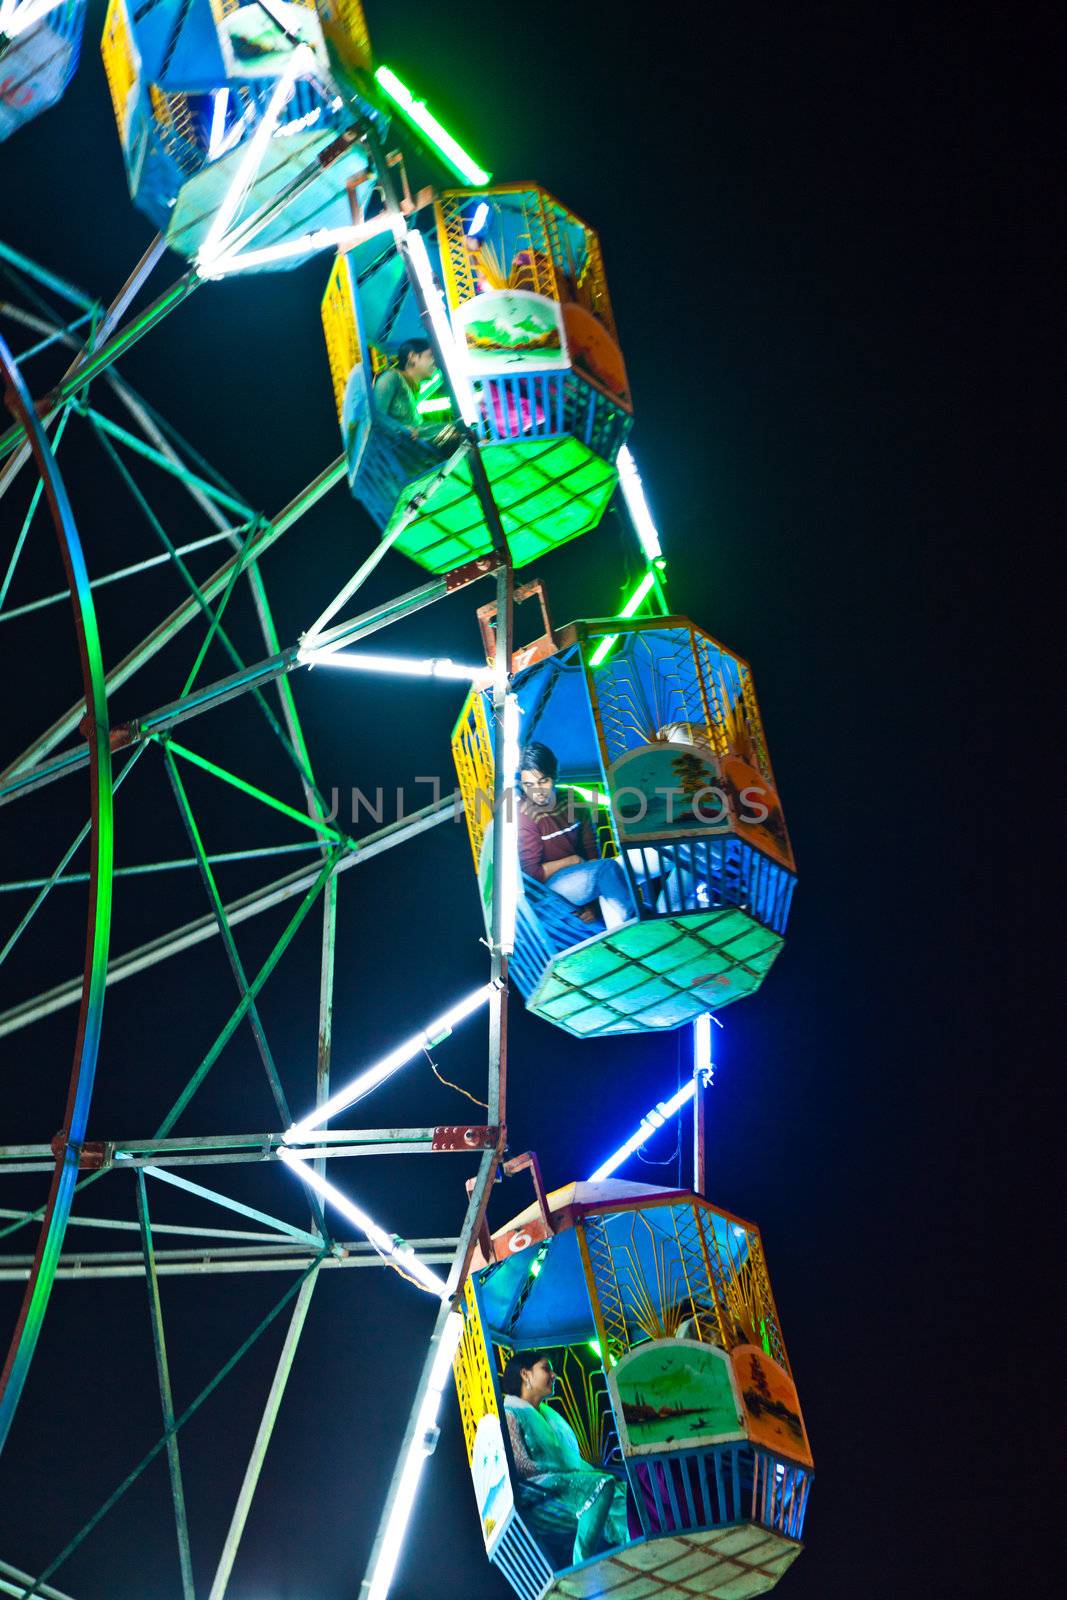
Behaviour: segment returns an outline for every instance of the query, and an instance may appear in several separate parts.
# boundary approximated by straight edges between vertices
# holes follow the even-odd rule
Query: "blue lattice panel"
[[[692,1022],[700,1013],[716,1010],[757,990],[782,947],[783,939],[740,910],[724,909],[630,922],[571,947],[550,962],[527,999],[528,1008],[578,1037],[670,1029]]]
[[[20,0],[8,14],[0,34],[0,141],[58,102],[71,80],[78,65],[88,0],[65,0],[34,23],[33,16],[39,9],[32,0]]]
[[[530,1010],[579,1037],[675,1028],[693,1020],[700,1012],[717,1009],[758,989],[780,950],[795,879],[751,847],[733,839],[671,847],[687,854],[674,889],[678,909],[664,914],[645,908],[643,917],[614,930],[593,932],[563,897],[535,879],[525,877],[517,915],[516,942],[509,969]],[[638,891],[650,901],[655,890],[646,882]],[[661,867],[671,866],[670,852],[661,851]],[[697,897],[709,903],[697,909]]]
[[[775,932],[784,934],[796,882],[795,876],[759,850],[732,836],[692,840],[672,845],[657,844],[654,848],[629,848],[623,857],[642,908],[674,913],[733,906],[750,913],[757,921]]]
[[[571,372],[551,372],[489,378],[474,383],[473,391],[477,408],[477,430],[480,438],[492,442],[505,442],[525,438],[554,438],[569,435],[613,462],[632,425],[631,415]]]
[[[811,1470],[747,1443],[730,1443],[702,1450],[683,1450],[630,1458],[628,1468],[643,1529],[651,1538],[753,1522],[793,1542],[801,1538],[812,1476]]]

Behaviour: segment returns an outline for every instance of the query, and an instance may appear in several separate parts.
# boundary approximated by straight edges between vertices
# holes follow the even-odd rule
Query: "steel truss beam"
[[[304,1270],[319,1256],[321,1250],[286,1241],[255,1246],[220,1246],[210,1249],[155,1249],[154,1256],[157,1276],[194,1276]],[[142,1251],[87,1252],[67,1251],[60,1258],[56,1280],[69,1281],[139,1278],[144,1276],[144,1261]],[[335,1243],[335,1253],[322,1259],[319,1265],[329,1268],[385,1267],[390,1264],[365,1241],[351,1240]],[[454,1237],[429,1238],[404,1241],[426,1265],[442,1265],[451,1261],[457,1241]],[[0,1281],[25,1281],[32,1263],[31,1255],[0,1255]]]
[[[42,1600],[73,1600],[68,1594],[47,1584],[34,1584],[33,1576],[4,1561],[0,1561],[0,1595],[23,1597],[29,1588]]]
[[[340,456],[326,468],[271,521],[263,524],[251,535],[242,552],[235,553],[199,586],[200,596],[208,602],[223,594],[235,570],[257,560],[330,490],[347,476],[346,458]],[[201,613],[200,601],[191,596],[177,607],[106,676],[106,687],[110,693],[125,683]],[[0,774],[0,780],[5,781],[35,765],[77,730],[85,711],[84,700],[72,707]]]
[[[212,1585],[209,1600],[222,1600],[228,1583],[263,1465],[318,1277],[318,1267],[303,1283],[297,1297],[248,1463],[234,1509]]]
[[[115,729],[113,747],[119,749],[159,735],[194,717],[302,668],[311,667],[316,663],[300,660],[300,644],[287,647],[212,684],[186,694]],[[445,579],[435,580],[341,624],[322,635],[322,643],[339,647],[356,642],[454,592]],[[46,765],[24,764],[21,756],[0,777],[0,805],[6,804],[84,766],[86,757],[80,748],[61,755]],[[482,574],[474,574],[469,581],[475,581]]]
[[[161,321],[199,286],[200,281],[195,272],[189,271],[180,278],[125,328],[71,368],[69,374],[51,391],[38,402],[37,410],[42,422],[46,422],[87,383],[106,369]],[[0,460],[20,448],[26,439],[26,427],[19,421],[0,436]]]
[[[125,1141],[106,1141],[82,1146],[82,1170],[96,1174],[121,1168],[155,1167],[166,1168],[194,1165],[232,1165],[275,1161],[284,1147],[300,1154],[333,1157],[437,1153],[470,1154],[495,1146],[500,1132],[498,1126],[472,1125],[437,1125],[349,1130],[331,1129],[326,1140],[294,1140],[279,1132]],[[0,1174],[20,1174],[50,1170],[55,1158],[51,1143],[0,1145]]]
[[[136,1173],[136,1201],[142,1244],[143,1266],[148,1294],[150,1320],[164,1428],[168,1434],[166,1448],[179,1553],[179,1559],[184,1600],[195,1600],[188,1527],[177,1437],[174,1427],[173,1399],[158,1283],[157,1265],[143,1172]]]
[[[505,873],[498,858],[503,828],[493,830],[490,924],[490,973],[495,989],[490,1004],[486,1097],[489,1121],[500,1128],[496,1147],[485,1151],[469,1193],[468,1206],[419,1378],[360,1590],[361,1600],[387,1600],[427,1450],[433,1450],[433,1440],[426,1439],[424,1418],[450,1318],[466,1278],[475,1244],[484,1222],[489,1195],[506,1143],[508,960],[502,942]],[[498,564],[493,693],[495,788],[494,803],[506,784],[504,710],[513,653],[513,589],[510,556],[494,498],[479,451],[475,445],[470,458],[472,481],[490,531]],[[403,252],[405,270],[457,414],[461,414],[451,382],[451,366],[439,344],[434,319],[408,252]],[[398,209],[388,167],[370,134],[367,141],[376,156],[387,206]]]
[[[111,956],[106,978],[109,987],[219,934],[216,918],[210,913],[123,954]],[[460,802],[450,795],[370,834],[336,864],[334,873],[341,873],[366,862],[385,851],[461,814]],[[303,893],[316,882],[319,868],[313,867],[297,870],[225,905],[225,912],[231,928]],[[81,980],[69,980],[0,1014],[0,1038],[78,1001]]]

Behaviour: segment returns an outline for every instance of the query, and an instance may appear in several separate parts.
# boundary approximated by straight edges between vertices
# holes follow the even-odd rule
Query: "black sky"
[[[374,45],[502,180],[535,178],[598,228],[635,400],[634,446],[662,532],[672,604],[751,661],[801,873],[787,948],[760,994],[724,1012],[710,1122],[710,1197],[760,1223],[818,1468],[803,1556],[780,1587],[789,1600],[1002,1593],[974,1502],[982,1361],[958,1304],[975,1287],[990,1093],[987,997],[972,950],[985,840],[960,778],[969,747],[975,575],[989,542],[988,421],[978,404],[989,178],[1005,157],[989,44],[974,16],[872,4],[682,5],[637,14],[549,1],[525,13],[366,1]],[[321,1283],[232,1587],[233,1600],[348,1600],[355,1596],[432,1310],[392,1275],[348,1271]],[[122,371],[265,513],[282,507],[339,449],[317,308],[327,268],[321,264],[205,289],[135,350]],[[0,1556],[35,1572],[50,1559],[159,1433],[143,1284],[60,1284],[0,1478]],[[335,1061],[358,1064],[481,977],[484,955],[465,833],[450,827],[349,876],[342,893]],[[92,5],[82,68],[62,105],[0,147],[0,237],[107,299],[152,236],[129,202],[96,44],[104,6]],[[551,1185],[586,1175],[676,1078],[674,1038],[579,1044],[527,1015],[516,999],[509,1118],[511,1151],[536,1148]],[[109,1000],[92,1135],[148,1134],[209,1042],[233,1000],[220,952],[200,949]],[[449,694],[312,681],[296,686],[324,783],[410,785],[414,774],[450,774],[447,739],[460,702]],[[486,1600],[509,1592],[485,1562],[452,1398],[395,1600]],[[205,1594],[276,1346],[269,1337],[191,1426],[184,1447],[197,1582]],[[161,1461],[55,1579],[80,1600],[178,1594]],[[263,563],[283,643],[293,638],[372,544],[371,522],[341,487]],[[280,1278],[173,1280],[164,1289],[178,1400],[185,1404],[283,1290]],[[3,1139],[48,1139],[61,1118],[73,1020],[70,1012],[3,1042]],[[0,631],[11,697],[3,750],[16,750],[74,696],[70,640],[55,621]],[[352,1163],[343,1180],[401,1233],[451,1234],[462,1212],[462,1169]],[[558,620],[612,611],[629,577],[620,524],[614,520],[539,566]],[[146,533],[97,456],[71,438],[71,487],[93,573],[147,550]],[[316,937],[311,924],[263,1010],[298,1097],[314,1062]],[[249,1044],[238,1043],[187,1126],[196,1133],[269,1127],[272,1112]],[[146,761],[119,816],[119,861],[184,852],[168,792]],[[81,932],[71,899],[0,974],[11,1003],[75,971]],[[473,590],[383,637],[383,647],[469,657],[477,642]],[[72,789],[4,827],[13,858],[53,866],[85,803]],[[171,576],[101,601],[105,656],[112,662],[180,596]],[[265,781],[280,765],[248,706],[188,741]],[[116,950],[203,910],[198,885],[171,874],[165,905],[118,900]],[[464,1120],[468,1108],[419,1069],[381,1098],[382,1122]],[[280,835],[203,780],[189,789],[215,849]],[[169,699],[190,662],[191,643],[117,698],[116,718]],[[441,1052],[442,1070],[477,1090],[483,1041],[470,1030]],[[21,598],[58,586],[55,558],[42,540]],[[421,580],[396,556],[368,592],[383,599]],[[625,1169],[634,1180],[673,1181],[667,1130],[648,1152],[668,1165]],[[496,1224],[528,1203],[518,1178],[493,1195]],[[242,936],[249,965],[263,958],[280,921]],[[234,633],[255,654],[249,618]]]

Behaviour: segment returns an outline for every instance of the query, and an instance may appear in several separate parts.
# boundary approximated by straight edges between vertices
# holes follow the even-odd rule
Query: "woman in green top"
[[[436,368],[436,362],[431,345],[426,340],[408,339],[398,349],[396,363],[379,374],[374,384],[374,403],[379,419],[422,442],[440,447],[451,445],[456,439],[456,430],[450,425],[424,424],[418,410],[417,397],[422,384]]]
[[[507,1425],[516,1472],[516,1506],[556,1568],[578,1563],[625,1542],[627,1538],[626,1485],[609,1473],[591,1466],[581,1454],[573,1429],[549,1404],[556,1380],[550,1359],[541,1352],[529,1351],[512,1357],[501,1378]]]

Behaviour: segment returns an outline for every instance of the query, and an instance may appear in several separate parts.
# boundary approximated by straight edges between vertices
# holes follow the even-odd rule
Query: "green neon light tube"
[[[374,73],[375,80],[402,114],[432,145],[446,163],[461,180],[475,186],[483,186],[490,182],[492,175],[481,168],[434,116],[423,101],[418,100],[390,68],[382,64]]]
[[[655,582],[655,573],[650,569],[645,574],[619,614],[620,618],[628,618],[633,616]],[[602,662],[619,636],[614,634],[603,638],[590,659],[590,667],[596,667]]]
[[[452,403],[448,397],[443,396],[417,401],[417,408],[421,415],[434,414],[449,411]]]
[[[600,805],[610,805],[610,796],[600,790],[593,790],[578,784],[558,784],[556,788],[572,791],[587,803],[596,803]]]

